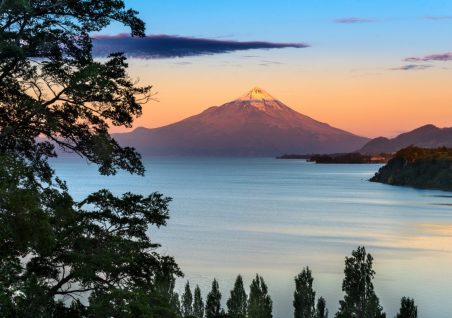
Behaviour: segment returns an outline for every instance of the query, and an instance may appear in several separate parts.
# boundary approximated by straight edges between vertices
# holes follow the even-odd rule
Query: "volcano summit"
[[[219,106],[210,107],[201,113],[170,125],[152,129],[140,127],[129,133],[115,134],[114,136],[121,144],[134,147],[144,155],[210,156],[275,156],[287,153],[295,153],[300,154],[350,152],[361,148],[369,139],[361,137],[318,121],[295,111],[260,88],[256,87],[238,99]]]

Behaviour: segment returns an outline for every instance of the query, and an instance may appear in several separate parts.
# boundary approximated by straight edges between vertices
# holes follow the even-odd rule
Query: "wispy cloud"
[[[452,15],[448,15],[450,16],[426,16],[422,17],[423,19],[430,20],[452,20]]]
[[[366,23],[370,23],[378,21],[376,20],[371,18],[355,17],[349,17],[345,18],[339,18],[334,20],[335,23],[346,24],[351,24]]]
[[[452,61],[452,52],[446,52],[448,53],[433,54],[422,57],[410,57],[405,59],[406,62],[417,62],[436,61],[440,61],[444,62],[448,61]]]
[[[398,71],[408,71],[423,70],[428,69],[434,67],[431,65],[427,65],[407,64],[399,67],[389,69],[391,70]]]
[[[113,52],[122,52],[131,57],[147,59],[166,58],[172,58],[227,53],[237,51],[257,49],[305,48],[310,46],[303,43],[282,43],[276,42],[254,41],[243,42],[239,41],[199,38],[188,37],[169,35],[150,35],[143,38],[133,38],[126,34],[119,34],[114,36],[106,35],[98,35],[93,37],[93,54],[98,57],[104,57]]]
[[[181,66],[187,65],[191,65],[192,63],[193,62],[182,61],[180,62],[175,62],[172,64],[179,65],[183,65]]]
[[[266,60],[262,60],[259,65],[262,66],[280,65],[282,65],[285,63],[278,61]]]

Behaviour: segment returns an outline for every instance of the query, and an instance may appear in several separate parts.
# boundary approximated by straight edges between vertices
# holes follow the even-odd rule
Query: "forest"
[[[398,151],[393,158],[372,177],[369,181],[401,186],[409,186],[424,189],[435,189],[448,191],[452,191],[452,149],[443,147],[430,149],[411,146]]]

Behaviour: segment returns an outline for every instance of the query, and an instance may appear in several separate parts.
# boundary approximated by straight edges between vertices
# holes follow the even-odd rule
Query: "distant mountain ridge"
[[[263,90],[256,87],[238,99],[219,106],[210,107],[198,115],[192,116],[176,123],[154,129],[138,128],[129,133],[113,134],[120,144],[134,147],[144,155],[214,156],[276,156],[285,153],[324,153],[349,152],[361,148],[369,139],[348,132],[318,121],[295,111]]]
[[[431,124],[429,124],[418,128],[409,132],[403,133],[392,139],[381,137],[376,138],[370,141],[357,152],[364,154],[393,153],[410,146],[415,146],[425,148],[452,147],[452,128],[439,128]]]

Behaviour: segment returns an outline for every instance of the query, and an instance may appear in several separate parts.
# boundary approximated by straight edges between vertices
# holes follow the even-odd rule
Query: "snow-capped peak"
[[[240,101],[251,101],[274,100],[274,99],[272,96],[262,89],[258,87],[254,87],[253,89],[246,94],[239,98]]]

